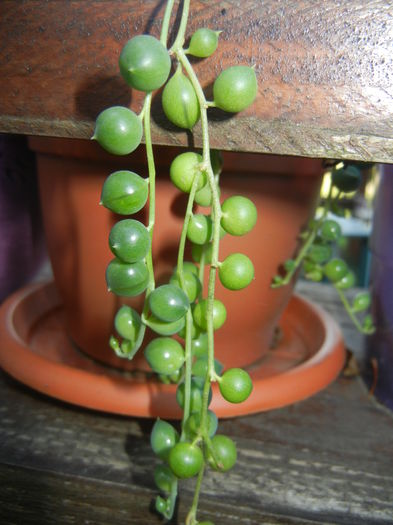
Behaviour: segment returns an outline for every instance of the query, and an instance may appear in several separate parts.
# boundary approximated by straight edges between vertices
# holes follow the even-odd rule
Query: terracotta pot
[[[22,288],[10,296],[0,307],[0,365],[14,378],[47,395],[84,407],[129,416],[177,419],[183,417],[176,400],[176,386],[154,381],[144,374],[117,370],[95,361],[77,349],[71,342],[65,330],[63,306],[53,283],[37,283]],[[280,320],[281,338],[259,363],[249,369],[253,384],[253,390],[250,396],[244,403],[234,404],[228,402],[220,395],[217,383],[212,384],[213,396],[211,408],[220,418],[239,416],[278,408],[304,399],[319,391],[333,381],[341,369],[345,359],[345,350],[339,327],[329,315],[317,306],[297,296],[293,295]]]
[[[145,160],[143,148],[126,158],[115,158],[104,153],[96,144],[85,141],[36,138],[30,140],[30,146],[36,151],[44,225],[56,283],[65,308],[68,333],[78,347],[93,358],[114,366],[146,368],[142,353],[131,364],[116,357],[108,347],[107,341],[113,330],[113,317],[123,300],[107,292],[104,276],[106,266],[112,257],[107,240],[110,229],[118,217],[98,205],[102,184],[109,174],[120,167],[146,175]],[[250,234],[241,238],[227,236],[223,238],[221,256],[234,252],[244,252],[253,260],[256,272],[255,281],[245,290],[231,293],[218,284],[217,295],[227,307],[228,319],[223,328],[216,333],[217,357],[227,366],[248,366],[259,360],[272,343],[275,327],[290,298],[292,286],[271,290],[270,285],[271,279],[283,261],[293,255],[296,249],[298,234],[313,212],[320,184],[321,160],[228,153],[224,155],[224,173],[221,178],[223,199],[232,194],[240,194],[251,197],[259,211],[257,226]],[[153,254],[157,273],[163,280],[176,262],[177,244],[182,223],[181,213],[185,207],[185,197],[169,182],[168,166],[178,152],[175,148],[158,148],[156,155],[158,163],[156,225],[153,244]],[[142,297],[127,302],[138,308],[141,304]],[[143,213],[138,218],[144,220]]]

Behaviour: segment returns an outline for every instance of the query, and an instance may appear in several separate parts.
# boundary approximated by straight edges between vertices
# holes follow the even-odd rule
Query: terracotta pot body
[[[31,146],[37,153],[42,208],[48,246],[57,287],[65,306],[67,329],[72,340],[81,350],[97,360],[114,366],[147,369],[142,353],[131,363],[117,358],[108,347],[108,339],[113,330],[113,317],[121,303],[126,302],[140,309],[144,297],[126,300],[108,293],[104,277],[106,267],[112,256],[108,246],[108,233],[118,217],[98,205],[103,182],[110,173],[120,168],[146,175],[144,152],[139,151],[126,158],[114,158],[103,153],[95,144],[84,141],[49,140],[36,138],[31,140]],[[271,344],[275,327],[290,298],[293,285],[273,290],[270,286],[272,276],[277,273],[280,264],[295,253],[299,232],[313,213],[320,184],[321,162],[316,160],[241,154],[224,154],[224,172],[221,178],[222,198],[235,194],[251,197],[258,209],[258,222],[253,231],[244,237],[225,236],[221,244],[220,259],[233,252],[243,252],[251,258],[255,267],[255,280],[246,290],[230,292],[217,283],[217,295],[227,307],[228,315],[226,323],[216,334],[216,356],[227,366],[249,366],[258,361]],[[171,183],[168,176],[170,162],[179,152],[172,148],[160,148],[156,156],[158,165],[156,226],[154,231],[153,254],[158,281],[165,281],[176,263],[178,243],[187,196],[179,192]],[[145,211],[135,217],[145,222]]]

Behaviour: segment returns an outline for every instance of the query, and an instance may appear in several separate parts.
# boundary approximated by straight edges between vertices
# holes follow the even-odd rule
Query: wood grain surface
[[[223,68],[236,63],[255,65],[260,90],[252,107],[234,117],[215,110],[210,111],[212,122],[211,142],[214,147],[233,150],[332,158],[349,158],[393,163],[393,2],[380,0],[308,0],[298,1],[276,0],[192,0],[188,37],[197,27],[206,26],[222,30],[219,48],[212,58],[195,61],[195,67],[208,96],[215,77]],[[143,99],[140,93],[130,92],[118,73],[117,62],[120,50],[128,39],[139,33],[159,34],[164,2],[156,0],[115,1],[1,0],[0,5],[0,131],[55,136],[87,138],[91,136],[95,117],[104,108],[114,104],[129,105],[138,112]],[[160,144],[185,145],[191,140],[187,133],[173,128],[163,116],[159,92],[154,101],[153,141]],[[200,127],[196,126],[195,144],[200,145]]]
[[[347,378],[341,377],[327,389],[309,399],[288,407],[252,416],[222,421],[219,431],[231,436],[238,445],[238,461],[236,467],[224,475],[209,472],[203,486],[200,519],[211,519],[217,525],[385,525],[393,523],[393,415],[370,397],[360,377]],[[53,400],[26,388],[0,373],[0,487],[0,522],[5,525],[34,524],[44,525],[63,524],[115,525],[119,524],[152,525],[163,523],[151,510],[151,503],[156,493],[152,478],[152,468],[156,461],[149,445],[149,435],[153,421],[122,417],[89,411]],[[171,525],[181,525],[192,496],[193,482],[182,483],[179,508]],[[301,291],[324,304],[326,285],[300,286]],[[343,320],[343,311],[328,291],[326,303]],[[351,339],[352,327],[345,323],[343,327],[346,338]]]

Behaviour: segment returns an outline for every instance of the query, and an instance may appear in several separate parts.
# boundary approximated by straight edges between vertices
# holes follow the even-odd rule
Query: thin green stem
[[[186,335],[185,340],[185,362],[184,385],[184,404],[182,422],[182,430],[184,426],[190,414],[191,398],[192,357],[192,351],[191,347],[192,341],[192,337],[193,315],[192,317],[191,306],[186,313],[186,324],[185,331]],[[194,178],[189,195],[185,216],[178,249],[177,273],[181,288],[185,291],[185,285],[183,268],[185,247],[189,222],[192,215],[195,194],[197,190],[200,177],[200,171]],[[183,432],[181,437],[184,437]]]
[[[153,233],[155,222],[155,200],[156,190],[155,186],[156,176],[156,172],[151,133],[151,113],[152,93],[147,93],[145,99],[141,115],[143,119],[145,140],[146,151],[149,179],[149,206],[148,229],[150,234],[151,244],[153,240]],[[161,30],[160,41],[166,46],[168,36],[169,26],[174,0],[168,0],[165,11]],[[146,298],[155,289],[155,283],[152,253],[151,247],[146,258],[146,263],[149,274],[149,280],[146,293]],[[142,315],[146,317],[148,313],[148,302],[145,301]]]
[[[192,354],[191,350],[192,338],[192,331],[193,319],[191,309],[190,307],[186,314],[185,337],[185,356],[184,379],[184,404],[182,418],[182,430],[181,439],[183,440],[185,437],[184,430],[186,421],[189,418],[191,405],[191,390],[192,368]]]
[[[336,287],[335,288],[339,296],[341,301],[347,312],[352,321],[359,332],[368,335],[373,333],[375,329],[372,327],[368,328],[364,328],[360,322],[359,321],[352,309],[344,293],[340,288]]]
[[[324,205],[322,214],[309,231],[307,236],[297,256],[293,262],[292,268],[286,272],[285,276],[281,278],[277,283],[273,282],[271,286],[273,288],[277,288],[289,284],[294,275],[302,263],[315,239],[322,223],[325,219],[331,208],[332,200],[332,191],[333,187],[331,183],[330,184],[328,196]]]
[[[169,503],[169,507],[166,512],[165,515],[165,519],[170,520],[173,516],[175,509],[177,496],[178,488],[178,481],[176,480],[172,482],[171,487],[171,491],[168,499]]]
[[[195,525],[197,522],[196,518],[197,510],[202,483],[203,478],[204,474],[205,466],[204,464],[198,475],[194,493],[192,505],[187,515],[185,523],[187,525]]]
[[[296,258],[293,262],[292,268],[286,272],[285,276],[276,283],[274,281],[271,285],[272,288],[277,288],[289,284],[289,283],[300,266],[308,252],[316,237],[319,225],[319,221],[309,232],[306,239],[301,248]]]
[[[191,220],[196,190],[197,192],[200,176],[200,172],[198,172],[194,178],[190,192],[188,200],[181,234],[179,243],[177,263],[177,272],[179,276],[179,280],[183,289],[185,285],[184,281],[183,268],[185,246],[187,238],[187,232],[189,224],[190,218]]]
[[[154,158],[151,135],[150,120],[152,93],[148,93],[145,98],[143,108],[141,112],[144,128],[146,151],[149,179],[149,206],[148,229],[152,243],[155,220],[155,182],[156,174]],[[146,297],[155,289],[155,283],[152,253],[151,247],[145,260],[148,271],[149,278],[146,290]],[[132,352],[127,355],[128,359],[132,359],[141,345],[143,341],[146,329],[146,325],[142,323]],[[145,301],[142,314],[142,319],[146,318],[148,311],[148,302]]]
[[[212,259],[209,274],[206,319],[207,323],[208,345],[208,369],[203,389],[200,427],[202,436],[207,438],[208,434],[207,430],[208,420],[207,415],[209,394],[211,381],[215,380],[214,359],[214,341],[213,310],[215,295],[215,285],[218,262],[220,234],[221,209],[217,185],[210,161],[210,146],[207,113],[208,104],[198,79],[183,49],[185,34],[188,18],[190,0],[184,0],[182,15],[179,30],[171,51],[176,54],[177,59],[185,70],[195,90],[200,108],[203,143],[202,162],[200,166],[200,172],[206,172],[212,196],[212,215],[214,219],[213,228],[212,251]],[[185,403],[183,417],[183,426],[189,415],[190,399],[186,399],[191,389],[191,367],[192,363],[191,346],[191,339],[192,317],[191,310],[187,311],[186,346]],[[183,266],[184,256],[184,249],[188,225],[192,212],[192,208],[199,177],[195,177],[190,195],[179,246],[178,265],[179,282],[184,286]],[[186,520],[186,525],[193,525],[197,523],[196,514],[205,466],[204,464],[198,476],[192,505]]]
[[[205,269],[206,253],[207,245],[204,245],[202,248],[199,263],[199,269],[198,276],[201,284],[201,288],[199,296],[200,301],[203,297],[203,291],[205,275]]]
[[[168,0],[167,2],[163,20],[162,25],[160,39],[161,43],[166,47],[167,47],[167,42],[169,30],[169,26],[172,10],[173,10],[174,0]]]
[[[148,93],[145,98],[144,105],[144,129],[149,179],[149,205],[148,228],[150,235],[151,243],[153,239],[153,233],[155,222],[155,188],[156,172],[154,158],[151,135],[150,120],[152,93]],[[147,288],[147,296],[155,288],[155,284],[152,255],[152,249],[150,248],[146,258],[146,263],[149,274],[149,280]],[[147,314],[147,307],[145,302],[144,314]]]
[[[174,46],[174,51],[179,61],[185,70],[192,84],[196,94],[200,108],[202,133],[203,150],[202,155],[203,159],[201,168],[206,172],[212,195],[212,213],[214,217],[213,228],[212,251],[212,257],[209,275],[206,313],[208,345],[208,367],[205,384],[203,389],[201,423],[201,428],[205,430],[207,423],[207,419],[208,401],[211,381],[215,379],[214,360],[214,338],[213,313],[215,294],[216,273],[217,273],[219,249],[220,235],[220,223],[222,214],[217,186],[210,159],[210,144],[207,113],[207,105],[204,93],[197,77],[188,59],[183,50]]]
[[[184,43],[185,35],[188,19],[190,3],[190,0],[184,0],[182,14],[179,29],[174,43],[171,50],[175,51],[182,48]]]

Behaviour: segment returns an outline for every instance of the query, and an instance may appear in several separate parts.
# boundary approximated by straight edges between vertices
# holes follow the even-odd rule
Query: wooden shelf
[[[393,4],[382,0],[339,2],[333,0],[307,1],[247,0],[235,2],[193,0],[188,35],[202,25],[222,30],[219,49],[213,57],[195,63],[196,70],[208,94],[215,76],[224,68],[235,63],[255,65],[259,84],[258,97],[252,107],[234,117],[212,110],[211,146],[228,150],[314,157],[357,159],[367,161],[393,162],[393,63],[392,52]],[[0,29],[2,36],[0,51],[0,132],[82,138],[91,137],[94,119],[103,108],[116,104],[129,105],[138,112],[141,107],[141,93],[130,92],[118,73],[117,60],[122,46],[133,35],[146,32],[157,36],[164,8],[157,0],[125,2],[115,0],[62,2],[3,0],[0,4]],[[162,112],[158,94],[154,101],[153,139],[156,144],[187,145],[190,136],[169,126]],[[195,145],[201,143],[200,128],[196,126]]]
[[[234,469],[224,475],[208,473],[204,484],[201,505],[201,516],[217,524],[234,523],[241,525],[349,525],[375,525],[393,523],[393,453],[391,443],[393,428],[393,415],[370,397],[360,377],[349,378],[342,376],[330,387],[309,399],[285,408],[220,423],[220,432],[230,435],[238,444],[238,462]],[[149,509],[156,493],[151,472],[156,461],[149,445],[149,435],[153,421],[98,413],[61,403],[23,387],[4,374],[0,374],[1,415],[0,440],[0,522],[5,525],[18,523],[46,525],[74,523],[156,525],[163,522]],[[329,288],[324,285],[301,285],[300,290],[333,312],[338,319],[345,319],[342,309]],[[178,515],[171,525],[184,524],[184,515],[192,497],[192,483],[182,483]],[[346,321],[342,326],[346,338],[355,352],[360,350],[361,340],[353,338],[353,328]]]

